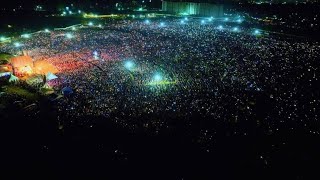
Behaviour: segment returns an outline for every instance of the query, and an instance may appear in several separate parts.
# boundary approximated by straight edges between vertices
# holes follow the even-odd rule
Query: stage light
[[[261,34],[260,30],[256,29],[255,31],[254,29],[254,35],[258,35]]]
[[[153,78],[154,81],[160,81],[164,78],[160,75],[162,74],[156,73]]]
[[[20,47],[21,45],[21,43],[17,42],[15,42],[14,45],[16,47]]]
[[[127,61],[126,61],[124,65],[126,69],[131,70],[133,69],[134,65],[135,64],[131,61],[129,60]]]
[[[23,38],[30,38],[31,37],[30,34],[25,34],[21,35]]]
[[[69,33],[68,34],[67,32],[66,37],[69,39],[73,38],[73,35]]]

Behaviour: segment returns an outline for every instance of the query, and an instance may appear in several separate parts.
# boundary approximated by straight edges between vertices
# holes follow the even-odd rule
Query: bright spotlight
[[[158,73],[156,74],[155,74],[153,78],[155,82],[156,81],[160,81],[164,78]]]
[[[28,34],[27,34],[20,35],[24,38],[28,38],[32,37]]]
[[[126,61],[124,65],[126,69],[131,70],[133,69],[134,65],[135,64],[131,61],[129,60],[127,61]]]
[[[258,35],[261,34],[260,30],[256,29],[255,31],[254,29],[254,35]]]
[[[67,32],[66,37],[69,39],[73,38],[73,35],[69,33],[68,34]]]
[[[15,42],[14,45],[16,47],[20,47],[22,45],[18,42]]]

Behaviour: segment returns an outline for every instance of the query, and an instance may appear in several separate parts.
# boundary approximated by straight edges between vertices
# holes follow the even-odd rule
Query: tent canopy
[[[48,72],[46,76],[47,81],[54,80],[52,79],[57,79],[58,77],[54,74],[50,72]]]

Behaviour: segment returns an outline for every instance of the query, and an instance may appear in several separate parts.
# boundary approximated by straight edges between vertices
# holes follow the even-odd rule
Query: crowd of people
[[[59,119],[66,126],[77,124],[95,126],[92,117],[101,117],[119,124],[131,130],[144,129],[157,133],[181,123],[186,127],[198,127],[202,141],[209,141],[219,130],[218,126],[225,123],[228,128],[222,131],[232,134],[248,135],[255,132],[256,128],[261,128],[262,132],[272,134],[283,129],[293,131],[299,127],[303,127],[314,134],[320,134],[319,126],[314,126],[318,120],[316,109],[319,105],[316,92],[312,91],[319,80],[318,61],[320,54],[320,46],[318,42],[313,42],[281,36],[253,33],[252,29],[236,24],[227,25],[220,22],[202,21],[195,19],[184,20],[167,18],[154,20],[122,20],[108,22],[101,27],[80,27],[75,30],[59,30],[35,34],[29,39],[23,40],[23,49],[28,51],[33,58],[46,60],[58,68],[58,80],[51,84],[58,94],[63,87],[71,87],[74,91],[73,95],[58,99],[56,103]],[[1,49],[13,53],[19,51],[11,43]],[[126,68],[125,63],[130,61],[132,68]],[[162,78],[157,80],[153,79],[156,74]]]

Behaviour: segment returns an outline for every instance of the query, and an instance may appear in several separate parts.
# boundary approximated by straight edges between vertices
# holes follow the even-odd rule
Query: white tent
[[[11,75],[9,79],[9,82],[13,82],[14,83],[19,81],[19,78],[15,76],[12,74]]]
[[[49,81],[55,79],[59,78],[58,77],[52,73],[50,72],[48,72],[46,76],[46,80]]]

